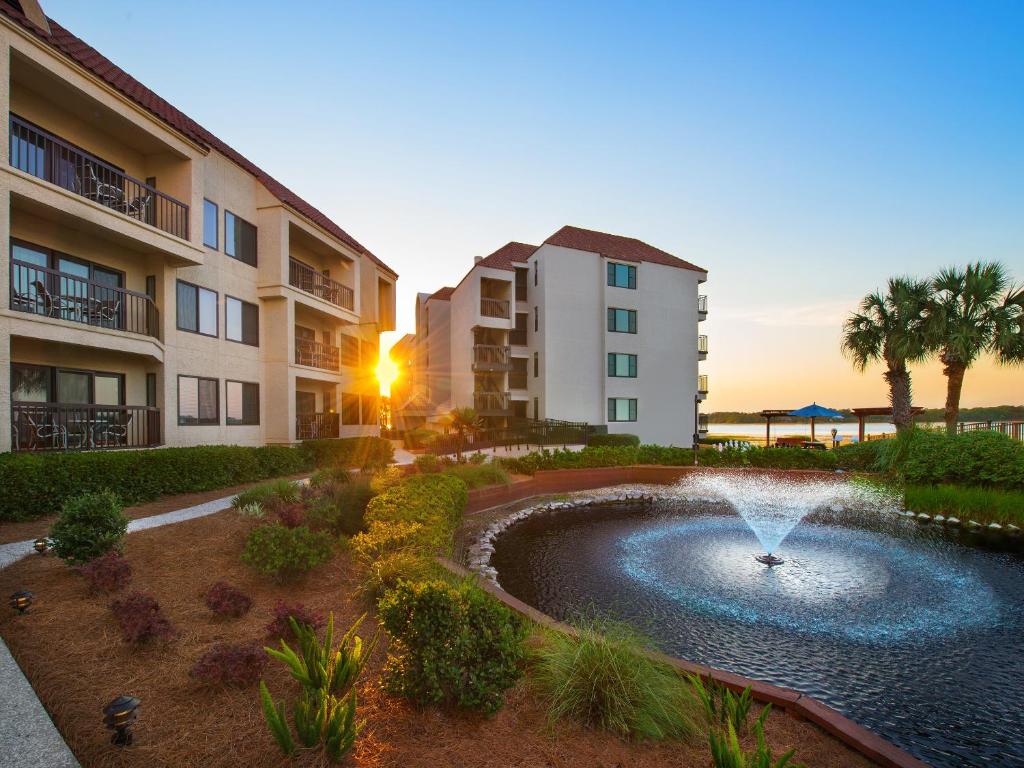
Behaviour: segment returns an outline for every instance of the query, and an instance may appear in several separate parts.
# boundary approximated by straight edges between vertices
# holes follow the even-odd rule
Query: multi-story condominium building
[[[707,279],[707,271],[636,239],[566,226],[537,246],[511,242],[476,263],[456,287],[418,296],[414,387],[440,413],[455,407],[473,407],[489,424],[500,425],[516,418],[565,420],[606,426],[610,433],[634,433],[647,442],[689,446],[698,431],[697,404],[707,394],[707,378],[698,373],[698,362],[707,356],[707,339],[697,331],[707,312],[706,296],[698,295],[698,286]]]
[[[9,154],[0,171],[0,231],[6,262],[0,272],[0,413],[10,426],[0,430],[0,450],[89,449],[166,445],[287,443],[305,438],[377,433],[378,386],[373,374],[380,331],[393,329],[396,273],[326,216],[45,15],[34,1],[0,2],[0,123],[7,129]]]

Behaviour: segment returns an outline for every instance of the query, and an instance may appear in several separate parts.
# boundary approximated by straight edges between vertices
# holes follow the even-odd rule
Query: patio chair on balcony
[[[28,423],[29,438],[31,439],[33,448],[37,440],[43,443],[50,443],[50,447],[68,449],[67,428],[62,424],[45,420],[45,415],[41,413],[34,418],[32,412],[27,410],[23,412],[25,419]],[[20,435],[15,425],[15,445],[20,448]]]
[[[127,437],[134,414],[130,413],[122,417],[119,413],[115,418],[96,422],[93,429],[93,445],[98,447],[117,446],[123,446],[127,444]]]
[[[124,212],[129,216],[137,220],[145,223],[149,223],[149,209],[152,202],[152,194],[144,194],[136,197],[124,204]]]
[[[66,313],[71,312],[76,312],[78,308],[75,303],[62,296],[55,296],[51,294],[42,280],[36,280],[33,284],[36,290],[36,297],[33,303],[37,303],[41,298],[45,315],[52,316],[58,316],[66,317]]]
[[[102,181],[98,176],[94,166],[90,161],[83,164],[87,174],[85,196],[108,207],[118,207],[123,203],[124,193],[120,186]]]

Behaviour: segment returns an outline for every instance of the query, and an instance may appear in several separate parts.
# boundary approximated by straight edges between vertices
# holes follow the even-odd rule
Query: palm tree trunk
[[[890,399],[893,411],[893,422],[899,433],[913,426],[912,409],[911,376],[904,363],[900,362],[890,364],[884,375],[890,389]]]
[[[953,436],[956,432],[959,410],[959,403],[961,395],[964,376],[966,371],[966,365],[960,361],[943,355],[942,360],[944,364],[943,372],[947,379],[947,393],[944,412],[944,417],[948,436]]]

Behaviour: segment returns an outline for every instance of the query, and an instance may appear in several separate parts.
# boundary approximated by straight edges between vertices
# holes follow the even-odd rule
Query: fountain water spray
[[[781,479],[769,473],[739,472],[729,474],[715,473],[699,474],[681,480],[674,488],[674,492],[683,497],[726,501],[732,505],[754,533],[765,552],[754,557],[757,561],[770,567],[780,565],[785,562],[774,554],[788,535],[808,514],[822,507],[842,507],[864,502],[869,495],[877,505],[877,492],[843,479],[807,478],[796,481],[791,477]]]

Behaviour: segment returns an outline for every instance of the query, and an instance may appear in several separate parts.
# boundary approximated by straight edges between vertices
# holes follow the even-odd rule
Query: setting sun
[[[399,378],[399,366],[393,361],[388,353],[382,353],[375,372],[380,385],[380,394],[386,396],[390,395],[391,385]]]

